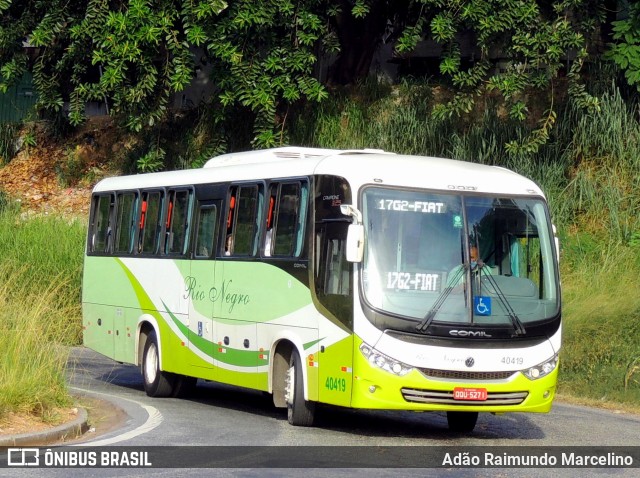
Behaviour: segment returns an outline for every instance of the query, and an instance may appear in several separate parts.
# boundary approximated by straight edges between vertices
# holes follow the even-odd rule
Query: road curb
[[[10,435],[6,435],[0,436],[0,446],[21,446],[40,445],[60,441],[66,441],[74,439],[85,433],[89,429],[88,422],[88,415],[86,409],[78,407],[77,417],[73,420],[50,429],[41,431]]]

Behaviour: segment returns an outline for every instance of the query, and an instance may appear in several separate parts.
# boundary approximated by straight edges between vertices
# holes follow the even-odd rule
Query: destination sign
[[[439,291],[441,286],[441,279],[440,274],[434,273],[420,273],[398,272],[388,272],[386,288],[396,290]]]
[[[445,203],[441,202],[423,201],[415,201],[392,199],[381,199],[377,201],[378,209],[380,210],[423,213],[440,214],[446,213]]]

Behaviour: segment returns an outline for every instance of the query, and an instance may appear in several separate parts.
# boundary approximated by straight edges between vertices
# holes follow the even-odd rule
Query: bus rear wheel
[[[144,349],[142,363],[142,373],[145,391],[149,397],[167,397],[172,395],[174,391],[174,387],[176,378],[174,374],[164,372],[160,370],[160,362],[158,342],[155,331],[152,330],[147,337]]]
[[[304,383],[302,371],[302,363],[298,353],[294,350],[291,354],[288,368],[285,379],[285,399],[288,411],[288,422],[295,426],[312,426],[315,415],[315,403],[304,400]]]
[[[449,429],[454,432],[471,432],[475,427],[478,417],[478,412],[468,412],[448,411],[447,414],[447,418]]]

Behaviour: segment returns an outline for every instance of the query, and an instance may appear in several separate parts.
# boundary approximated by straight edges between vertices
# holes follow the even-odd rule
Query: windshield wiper
[[[449,282],[451,285],[447,286],[440,294],[429,311],[428,312],[422,322],[416,326],[416,330],[422,334],[426,334],[433,320],[448,297],[462,276],[469,267],[467,264],[463,264]]]
[[[519,318],[493,276],[489,273],[484,275],[493,288],[500,302],[507,314],[514,328],[516,337],[517,336],[526,334],[526,330],[522,322]],[[482,277],[482,266],[480,266],[480,277]]]

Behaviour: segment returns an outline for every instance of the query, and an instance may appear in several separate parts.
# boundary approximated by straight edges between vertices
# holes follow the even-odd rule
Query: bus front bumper
[[[558,366],[549,374],[536,380],[530,380],[522,372],[515,372],[504,380],[491,380],[487,381],[471,380],[463,381],[429,377],[416,369],[401,377],[373,366],[360,353],[356,353],[354,364],[354,374],[352,398],[352,407],[366,409],[429,411],[466,411],[499,413],[504,412],[526,412],[545,413],[550,411],[556,390]],[[454,399],[454,389],[470,390],[476,399]],[[478,395],[484,396],[486,390],[486,399],[478,400]]]

